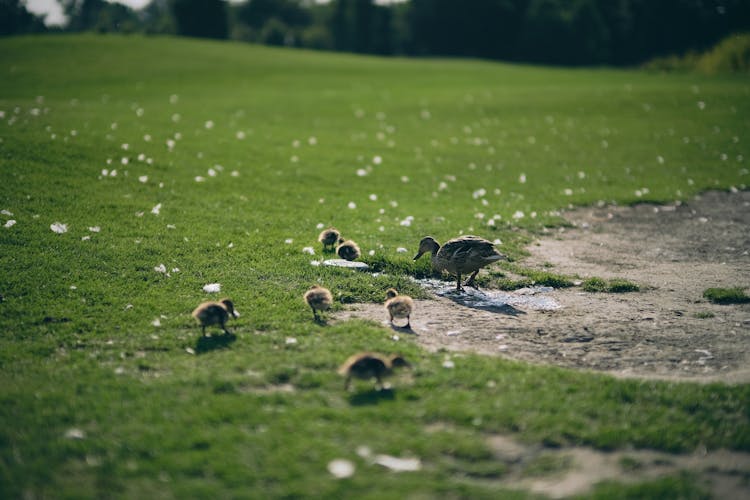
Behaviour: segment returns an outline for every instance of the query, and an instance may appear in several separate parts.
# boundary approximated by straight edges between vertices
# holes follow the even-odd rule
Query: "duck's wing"
[[[438,253],[438,257],[443,261],[451,263],[451,267],[468,269],[477,268],[490,263],[505,258],[502,254],[496,250],[493,243],[483,238],[475,236],[468,235],[450,240],[443,245]]]

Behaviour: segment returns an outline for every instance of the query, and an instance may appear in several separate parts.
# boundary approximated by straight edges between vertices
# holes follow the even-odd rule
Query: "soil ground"
[[[750,191],[733,192],[708,192],[686,203],[666,205],[642,204],[626,207],[610,206],[576,209],[563,214],[573,226],[556,230],[533,244],[523,265],[579,277],[624,278],[639,285],[641,291],[625,293],[589,293],[578,287],[563,289],[527,289],[505,294],[490,290],[458,294],[449,283],[425,283],[437,293],[433,300],[417,300],[411,320],[412,331],[394,328],[398,333],[416,335],[416,340],[430,350],[470,351],[531,362],[604,372],[617,376],[734,383],[750,383],[750,304],[716,305],[701,297],[708,287],[750,287]],[[358,304],[340,314],[339,318],[367,318],[388,326],[387,315],[381,304]]]
[[[701,297],[708,287],[750,287],[750,192],[708,192],[688,202],[666,205],[606,206],[578,209],[563,214],[573,226],[554,231],[533,244],[523,265],[579,277],[624,278],[639,285],[641,291],[617,294],[584,292],[581,288],[555,289],[534,288],[507,293],[490,290],[456,293],[451,283],[430,281],[422,283],[436,294],[433,300],[417,300],[409,329],[391,326],[382,304],[358,304],[338,314],[338,319],[355,318],[370,319],[394,330],[394,335],[411,335],[427,349],[488,354],[534,363],[597,371],[617,376],[699,382],[750,383],[750,304],[716,305]],[[511,471],[500,483],[553,497],[582,494],[601,480],[638,481],[688,470],[717,498],[750,498],[750,454],[723,450],[678,455],[642,450],[603,451],[576,447],[553,449],[523,445],[509,436],[496,436],[489,441],[498,459],[509,465]],[[558,472],[531,478],[524,474],[525,463],[543,458],[549,462],[563,464]]]

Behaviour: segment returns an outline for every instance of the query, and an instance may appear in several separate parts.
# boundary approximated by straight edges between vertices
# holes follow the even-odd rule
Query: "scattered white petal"
[[[217,171],[215,169],[211,168],[209,168],[207,173],[210,177],[214,177],[217,175]]]
[[[397,253],[407,253],[408,251],[409,250],[403,247],[399,247],[396,249]]]
[[[573,190],[569,188],[567,188],[564,190],[564,194],[567,196],[571,196],[573,194]]]
[[[496,245],[501,245],[502,243],[503,242],[499,239],[495,239],[494,241],[493,239],[493,244]]]
[[[184,349],[188,354],[195,355],[195,350],[189,347],[188,347]]]
[[[144,212],[140,211],[135,213],[136,217],[142,217],[144,214]]]
[[[320,266],[322,262],[318,260],[314,260],[310,261],[310,263],[312,266],[316,267]]]
[[[362,445],[357,447],[356,451],[357,455],[361,457],[362,458],[367,459],[371,457],[372,455],[372,451],[368,446]]]
[[[408,183],[410,180],[408,176],[403,176],[402,175],[401,180],[403,183]]]
[[[240,130],[241,131],[237,131],[235,135],[238,140],[243,140],[247,137],[246,136],[245,132]]]
[[[442,364],[443,367],[446,368],[451,369],[455,367],[455,363],[451,360],[445,360]]]
[[[176,123],[180,121],[181,119],[181,115],[178,113],[174,113],[171,118],[172,122]]]
[[[155,215],[159,215],[162,205],[160,202],[151,209],[151,213]]]
[[[210,130],[211,129],[214,127],[214,122],[211,120],[207,120],[204,125],[206,129]]]
[[[363,177],[368,175],[368,173],[366,169],[361,168],[356,171],[357,176]]]
[[[72,290],[76,290],[77,288],[77,286],[73,285],[72,284],[69,288]]]
[[[376,156],[373,157],[373,160],[372,160],[375,165],[380,165],[382,162],[383,161],[381,156],[376,155]]]
[[[369,250],[368,253],[369,256],[374,256],[375,254],[375,250]]]
[[[393,335],[392,338],[392,340],[396,342],[400,340],[400,337],[397,335]]]
[[[163,263],[158,266],[155,266],[153,271],[166,274],[167,272],[166,266]]]
[[[350,209],[356,209],[357,206],[355,202],[351,201],[346,206]]]
[[[156,318],[150,323],[155,327],[160,327],[161,325],[160,318]]]
[[[8,210],[6,209],[4,209],[0,211],[0,214],[8,216],[13,216],[14,214]]]
[[[70,428],[65,432],[64,436],[68,439],[84,439],[86,435],[84,431],[80,429],[76,428]]]
[[[50,229],[54,232],[59,234],[66,233],[68,230],[68,225],[64,223],[56,222],[50,225]]]
[[[129,163],[129,158],[127,157],[122,157],[121,160],[121,164],[124,165],[128,165]]]
[[[147,183],[148,179],[148,176],[146,175],[141,175],[143,176],[139,176],[138,179],[141,183]]]
[[[102,229],[98,226],[90,226],[92,227],[88,227],[88,229],[90,232],[99,233],[101,230]]]
[[[203,291],[207,293],[216,293],[220,292],[222,286],[218,283],[210,283],[212,284],[208,284],[203,287]]]
[[[240,171],[234,170],[230,173],[230,176],[235,177],[239,177],[240,173],[238,172]]]
[[[327,468],[330,474],[334,476],[335,478],[340,479],[351,477],[355,473],[355,468],[354,464],[350,461],[345,459],[336,459],[328,463]]]
[[[421,461],[417,458],[400,458],[387,455],[377,455],[374,460],[374,463],[385,467],[395,472],[402,472],[417,471],[421,469]]]
[[[3,227],[8,228],[9,228],[16,224],[16,220],[12,219],[11,219],[7,221],[6,222]]]
[[[121,145],[121,149],[126,150],[126,152],[129,148],[129,144],[128,143],[124,143]]]
[[[304,247],[302,250],[302,252],[310,255],[314,255],[315,253],[314,249],[311,247]]]
[[[116,177],[117,175],[118,174],[116,169],[114,169],[110,171],[109,176],[112,177]]]
[[[317,138],[313,136],[312,136],[308,138],[308,144],[312,146],[316,145],[317,143]]]
[[[143,140],[146,142],[150,142],[152,140],[152,136],[150,134],[146,134],[143,136]]]
[[[176,267],[175,267],[171,269],[171,273],[176,273],[180,272],[180,269]]]
[[[370,200],[373,201],[377,201],[378,198],[376,194],[370,194],[369,197]]]
[[[704,101],[699,101],[698,100],[697,105],[700,110],[704,110],[706,105]]]
[[[407,219],[403,219],[405,220],[400,221],[400,225],[402,226],[406,226],[407,227],[411,226],[411,220]]]
[[[285,342],[286,345],[294,345],[298,343],[297,339],[293,337],[286,337]]]
[[[204,182],[206,179],[204,177],[200,176],[197,176],[194,178],[195,182]]]
[[[322,229],[326,226],[322,223],[318,223],[316,226],[316,229]]]
[[[474,199],[477,199],[485,196],[486,194],[486,189],[482,188],[478,189],[479,190],[474,191],[472,195]]]
[[[292,238],[288,238],[286,239],[285,239],[284,243],[287,244],[292,244],[294,240]]]
[[[176,94],[172,94],[171,96],[170,94],[169,100],[170,104],[176,104],[179,100],[179,96]]]
[[[524,212],[523,212],[519,210],[519,211],[514,212],[513,216],[512,214],[512,218],[517,220],[522,218],[525,216]]]
[[[526,175],[522,173],[519,177],[519,183],[523,184],[526,183],[527,177],[526,179]]]

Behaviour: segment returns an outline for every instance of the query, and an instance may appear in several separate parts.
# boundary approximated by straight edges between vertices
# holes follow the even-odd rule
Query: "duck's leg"
[[[351,379],[351,375],[348,375],[346,378],[344,387],[345,391],[348,391],[350,386]]]
[[[315,321],[319,321],[319,317],[315,308],[311,306],[312,311],[314,316],[314,319]]]
[[[459,273],[457,273],[457,280],[456,291],[462,291],[463,289],[461,285],[461,274]]]
[[[476,270],[476,271],[472,273],[468,280],[464,283],[464,286],[467,286],[472,287],[478,290],[478,288],[475,284],[474,281],[479,271],[480,270]]]

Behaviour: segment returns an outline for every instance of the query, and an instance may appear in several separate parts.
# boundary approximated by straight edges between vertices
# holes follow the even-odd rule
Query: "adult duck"
[[[427,236],[420,241],[418,253],[413,260],[419,259],[424,254],[429,252],[431,256],[431,262],[433,269],[440,271],[444,270],[456,276],[457,281],[456,290],[459,291],[463,290],[461,282],[461,275],[472,273],[464,285],[476,288],[474,281],[480,269],[492,263],[505,258],[505,256],[496,250],[492,242],[477,236],[468,235],[449,240],[442,247],[433,237]]]

